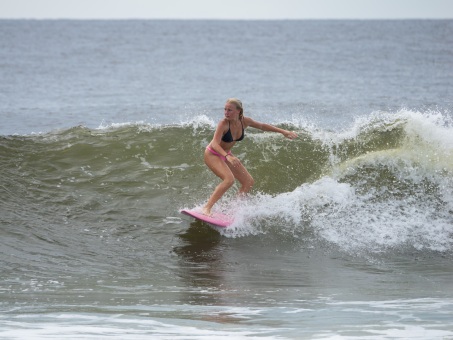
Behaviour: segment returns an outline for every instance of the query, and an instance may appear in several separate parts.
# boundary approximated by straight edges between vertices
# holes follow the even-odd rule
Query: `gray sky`
[[[0,0],[0,18],[17,18],[54,19],[63,18],[86,19],[124,19],[135,18],[164,19],[369,19],[444,18],[449,19],[453,18],[453,0]]]

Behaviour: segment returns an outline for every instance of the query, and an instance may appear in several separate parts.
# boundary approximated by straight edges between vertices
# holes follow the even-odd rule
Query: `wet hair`
[[[231,98],[227,99],[226,103],[230,103],[234,105],[235,105],[236,109],[240,110],[239,117],[239,119],[242,119],[243,117],[243,108],[242,103],[239,99],[235,98]]]

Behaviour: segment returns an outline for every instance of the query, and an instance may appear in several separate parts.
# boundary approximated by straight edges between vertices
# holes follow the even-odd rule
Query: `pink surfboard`
[[[190,216],[205,222],[219,227],[226,227],[230,226],[233,222],[233,218],[230,216],[225,215],[221,213],[218,213],[214,212],[211,217],[203,214],[199,211],[192,209],[184,209],[180,211],[182,213]]]

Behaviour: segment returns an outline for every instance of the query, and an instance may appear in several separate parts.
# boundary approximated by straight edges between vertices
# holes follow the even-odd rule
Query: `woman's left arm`
[[[297,135],[295,132],[282,129],[272,125],[264,123],[258,122],[248,117],[244,117],[244,119],[246,126],[248,126],[259,129],[263,131],[275,132],[280,133],[286,137],[286,138],[293,139],[297,137]]]

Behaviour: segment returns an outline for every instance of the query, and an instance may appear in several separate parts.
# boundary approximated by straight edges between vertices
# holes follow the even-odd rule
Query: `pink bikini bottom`
[[[212,148],[209,146],[208,146],[205,148],[213,154],[219,157],[224,161],[227,161],[225,156],[222,155],[217,152]],[[232,154],[231,151],[228,151],[227,155],[231,155]]]

